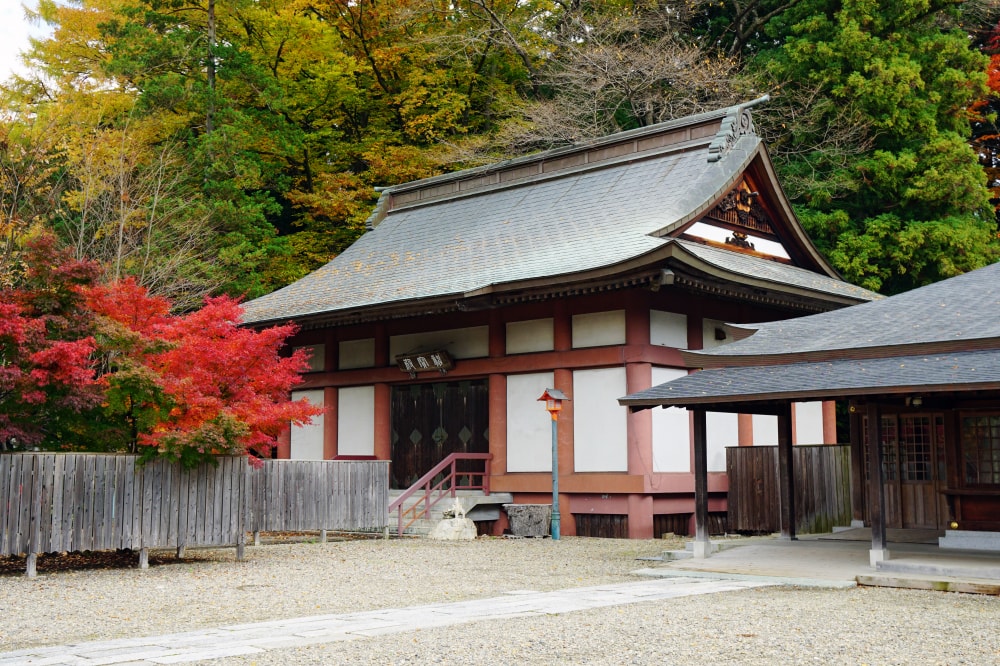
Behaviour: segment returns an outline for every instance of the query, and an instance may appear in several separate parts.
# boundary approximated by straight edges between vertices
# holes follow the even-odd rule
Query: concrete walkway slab
[[[850,587],[860,584],[924,589],[977,590],[981,593],[993,588],[988,583],[1000,584],[1000,555],[992,553],[946,550],[925,543],[899,542],[889,544],[890,558],[879,563],[877,570],[872,568],[869,556],[870,542],[851,540],[828,540],[823,537],[808,536],[795,540],[784,540],[776,538],[748,539],[744,542],[736,542],[704,559],[663,560],[661,564],[634,572],[653,577],[683,576],[750,581],[770,581],[776,584],[815,587]],[[949,583],[951,586],[927,584],[928,579]]]
[[[235,625],[165,635],[42,647],[0,654],[0,666],[28,665],[93,666],[108,664],[128,664],[143,665],[189,663],[222,657],[263,653],[271,650],[288,649],[422,629],[504,618],[559,614],[591,609],[775,585],[776,581],[756,580],[729,580],[674,576],[669,578],[542,592],[520,590],[504,596],[476,600],[342,614],[313,616]]]

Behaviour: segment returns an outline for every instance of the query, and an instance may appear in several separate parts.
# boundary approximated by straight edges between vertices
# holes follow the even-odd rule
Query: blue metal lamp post
[[[538,400],[546,402],[546,409],[550,413],[552,422],[552,498],[551,521],[551,535],[553,540],[560,540],[560,517],[558,487],[558,414],[562,408],[562,400],[570,399],[557,389],[550,388],[545,390],[543,394]]]

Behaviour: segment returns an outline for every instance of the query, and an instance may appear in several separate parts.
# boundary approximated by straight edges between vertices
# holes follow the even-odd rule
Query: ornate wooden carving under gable
[[[745,179],[741,179],[734,189],[729,192],[716,207],[706,214],[705,220],[734,231],[733,236],[726,239],[726,243],[738,247],[753,249],[753,245],[747,239],[748,231],[756,236],[773,240],[778,240],[771,221],[766,211],[759,201],[759,194],[750,188]]]

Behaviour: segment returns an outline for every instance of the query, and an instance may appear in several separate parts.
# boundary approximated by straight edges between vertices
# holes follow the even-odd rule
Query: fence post
[[[41,455],[32,455],[32,475],[30,493],[31,507],[29,533],[29,544],[26,565],[26,574],[28,578],[35,578],[37,574],[36,565],[38,552],[40,547],[41,517],[41,476],[42,472]]]

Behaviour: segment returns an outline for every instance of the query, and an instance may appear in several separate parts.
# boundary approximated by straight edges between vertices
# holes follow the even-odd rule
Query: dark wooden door
[[[908,414],[886,414],[882,417],[881,434],[884,454],[883,467],[886,501],[886,526],[892,528],[917,528],[940,529],[947,524],[948,514],[945,498],[941,492],[946,484],[946,473],[944,449],[944,420],[942,414]],[[866,471],[868,453],[867,430],[865,430],[865,441]],[[869,488],[868,498],[874,497]]]
[[[391,425],[391,454],[390,477],[392,489],[406,489],[448,455],[455,452],[488,453],[489,413],[488,380],[482,380],[443,382],[397,386],[392,388]]]
[[[898,421],[898,449],[899,469],[900,519],[902,527],[938,529],[944,526],[947,514],[942,512],[943,498],[941,491],[945,485],[944,442],[944,424],[942,414],[916,414],[912,415],[900,415]]]

